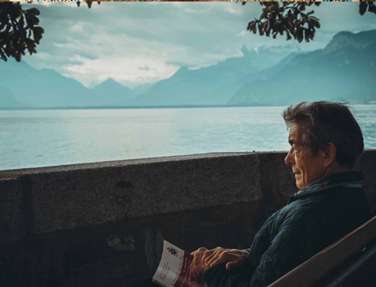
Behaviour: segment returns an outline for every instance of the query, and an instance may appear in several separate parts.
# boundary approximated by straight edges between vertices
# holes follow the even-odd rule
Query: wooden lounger
[[[280,278],[276,281],[272,283],[269,287],[291,287],[328,286],[332,287],[337,286],[354,286],[359,287],[372,286],[376,286],[376,215],[374,217],[335,243],[329,246]]]

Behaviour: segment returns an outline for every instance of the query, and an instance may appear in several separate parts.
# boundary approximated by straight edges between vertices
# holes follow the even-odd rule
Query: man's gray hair
[[[345,104],[332,102],[321,101],[317,102],[303,102],[290,106],[283,111],[283,118],[288,126],[294,123],[304,126],[302,137],[303,143],[309,146],[314,153],[321,149],[325,148],[329,143],[333,143],[336,147],[336,162],[341,165],[352,168],[357,159],[364,149],[364,145],[362,132],[357,122],[349,109]]]

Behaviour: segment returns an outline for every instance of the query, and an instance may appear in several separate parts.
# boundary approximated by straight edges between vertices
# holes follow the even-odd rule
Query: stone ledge
[[[145,278],[142,259],[146,251],[147,241],[157,231],[167,239],[189,251],[200,246],[239,248],[247,247],[258,227],[270,213],[285,203],[288,197],[294,190],[292,178],[283,163],[284,153],[255,153],[217,154],[124,161],[0,172],[0,231],[4,234],[0,240],[0,286],[99,286],[128,286],[132,280]],[[376,150],[366,152],[356,167],[363,171],[371,206],[376,209]]]

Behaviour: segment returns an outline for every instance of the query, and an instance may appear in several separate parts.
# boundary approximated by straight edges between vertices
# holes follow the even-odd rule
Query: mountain
[[[134,96],[132,90],[127,87],[120,84],[112,79],[108,79],[98,85],[92,89],[93,95],[90,100],[92,100],[91,105],[100,106],[113,106],[120,107],[129,105],[130,101],[134,100]]]
[[[130,90],[112,80],[107,80],[93,89],[88,89],[79,82],[73,79],[63,76],[55,71],[48,69],[36,70],[25,62],[19,62],[11,61],[0,63],[0,108],[25,108],[80,107],[125,106],[128,100],[132,99]]]
[[[36,70],[25,62],[18,63],[14,61],[0,62],[0,108],[40,108],[63,107],[97,107],[158,106],[241,105],[285,105],[305,100],[333,100],[357,103],[376,102],[376,90],[374,86],[376,71],[376,29],[357,33],[341,32],[335,35],[325,48],[309,52],[286,54],[292,49],[285,49],[281,47],[263,48],[251,51],[243,47],[241,56],[227,59],[211,66],[195,69],[183,66],[170,78],[151,84],[147,84],[131,90],[110,78],[90,90],[79,82],[49,69]]]
[[[0,86],[8,90],[12,93],[13,97],[18,103],[17,107],[34,108],[61,107],[70,107],[85,106],[90,104],[90,91],[77,81],[63,76],[53,70],[46,69],[38,70],[33,68],[25,62],[18,63],[13,61],[0,64],[0,74],[2,75],[0,79]],[[4,105],[4,100],[1,96],[0,101]]]
[[[281,52],[273,51],[265,49],[260,49],[260,51],[250,51],[243,47],[241,57],[230,58],[216,64],[206,67],[198,69],[190,69],[185,66],[181,67],[172,77],[158,82],[151,87],[148,91],[140,95],[132,104],[142,106],[173,106],[196,105],[225,105],[247,78],[264,68],[268,67],[276,63],[281,57]]]
[[[148,92],[155,83],[155,82],[151,83],[144,83],[133,88],[132,90],[133,94],[135,97],[146,93],[147,92]]]
[[[0,105],[0,109],[3,108],[15,108],[19,106],[19,102],[14,98],[14,96],[10,90],[6,88],[0,86],[0,94],[1,98]]]
[[[232,105],[285,105],[305,100],[309,101],[316,100],[331,100],[344,101],[352,103],[366,103],[376,100],[375,78],[376,72],[376,29],[357,33],[341,32],[335,35],[325,48],[310,52],[291,55],[273,67],[265,70],[256,77],[250,77],[238,90],[228,103]]]

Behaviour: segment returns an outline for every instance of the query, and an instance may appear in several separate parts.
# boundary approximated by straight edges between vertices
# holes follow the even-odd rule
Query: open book
[[[157,269],[152,278],[153,282],[163,287],[203,287],[206,285],[190,280],[190,268],[192,260],[192,255],[176,246],[165,240],[164,239],[161,258]]]

